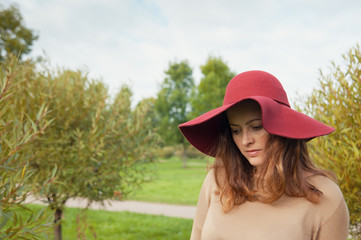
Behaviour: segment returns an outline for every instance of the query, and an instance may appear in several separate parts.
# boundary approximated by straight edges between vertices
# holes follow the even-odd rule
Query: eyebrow
[[[246,122],[245,124],[247,125],[254,121],[261,120],[263,119],[260,119],[256,118],[258,119],[253,119]],[[232,123],[229,123],[230,126],[240,126],[240,125]]]

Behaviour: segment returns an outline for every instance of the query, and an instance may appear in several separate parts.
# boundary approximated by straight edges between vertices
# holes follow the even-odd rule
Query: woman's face
[[[234,141],[240,151],[249,162],[252,166],[258,167],[262,165],[265,161],[266,151],[266,145],[270,134],[266,131],[263,127],[261,116],[261,110],[259,105],[254,101],[248,100],[238,103],[238,104],[227,110],[227,115],[229,124]]]

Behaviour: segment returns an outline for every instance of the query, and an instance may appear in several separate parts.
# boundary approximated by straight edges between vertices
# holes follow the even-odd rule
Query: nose
[[[243,145],[247,146],[252,143],[253,143],[254,140],[252,134],[247,131],[244,131],[242,135],[242,139],[241,140]]]

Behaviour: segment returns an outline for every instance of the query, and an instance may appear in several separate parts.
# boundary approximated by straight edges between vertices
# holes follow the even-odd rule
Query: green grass
[[[182,168],[182,161],[178,158],[170,158],[172,159],[160,160],[155,165],[156,177],[150,181],[142,184],[141,188],[137,190],[126,199],[130,200],[145,201],[186,205],[196,205],[197,203],[199,192],[207,172],[207,167],[209,164],[205,159],[189,159],[187,162],[187,168]]]
[[[96,234],[97,240],[120,239],[125,240],[129,239],[133,240],[140,239],[189,239],[193,221],[190,219],[185,219],[141,214],[125,212],[112,212],[97,210],[88,210],[86,214],[86,239],[94,239],[93,234]],[[207,172],[207,167],[210,163],[205,160],[190,159],[187,163],[187,168],[183,168],[180,158],[171,158],[173,159],[160,160],[155,165],[156,176],[150,181],[142,184],[142,188],[137,190],[127,198],[130,200],[147,201],[174,204],[196,205],[200,189]],[[77,216],[81,213],[81,209],[73,208],[66,208],[62,227],[63,229],[63,239],[78,239],[77,232],[77,228],[84,225],[81,220],[77,220]],[[44,207],[38,205],[28,205],[36,212]],[[53,238],[51,231],[49,239]]]
[[[122,240],[165,239],[175,239],[173,240],[189,239],[192,226],[192,220],[186,219],[140,214],[125,212],[111,212],[99,210],[88,210],[86,213],[86,228],[85,233],[86,239],[109,240],[121,239]],[[84,223],[84,221],[77,220],[77,215],[81,213],[81,209],[75,208],[66,208],[62,225],[63,231],[63,239],[77,239],[77,228],[80,226],[84,226],[84,224],[77,224],[80,222]],[[35,211],[39,211],[44,206],[36,205],[28,205],[28,207]],[[53,239],[52,230],[49,234],[49,239]],[[96,238],[93,237],[95,233]]]

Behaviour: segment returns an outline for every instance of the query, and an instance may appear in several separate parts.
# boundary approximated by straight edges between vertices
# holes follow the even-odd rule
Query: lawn
[[[119,239],[125,240],[130,239],[134,240],[139,239],[189,239],[193,221],[189,219],[174,218],[170,217],[149,215],[125,212],[110,212],[98,210],[87,210],[86,227],[86,239],[108,240]],[[177,158],[159,160],[154,166],[155,173],[150,181],[143,184],[141,188],[136,191],[126,199],[132,200],[156,202],[172,204],[196,205],[200,189],[207,172],[207,167],[210,163],[206,160],[194,159],[187,160],[187,168],[183,168],[181,160]],[[76,208],[65,208],[63,224],[63,239],[84,239],[77,236],[77,228],[85,225],[77,224],[81,221],[77,217],[81,210]],[[38,205],[28,205],[37,212],[42,207]],[[50,239],[52,239],[52,232],[50,232]]]
[[[123,240],[164,239],[171,239],[178,240],[189,239],[192,226],[192,220],[186,219],[140,214],[125,212],[112,212],[97,210],[88,210],[86,213],[86,222],[79,220],[78,216],[82,209],[74,208],[66,208],[62,225],[63,231],[63,239],[85,239],[82,237],[78,238],[77,234],[78,234],[77,228],[81,228],[85,226],[84,224],[78,224],[79,222],[86,223],[86,229],[85,233],[86,239],[108,240],[112,240],[119,239]],[[28,207],[36,212],[40,210],[43,206],[30,204]],[[49,239],[53,239],[52,231],[48,232]]]
[[[156,176],[150,181],[142,184],[141,188],[137,190],[126,199],[130,200],[145,201],[186,205],[196,205],[197,203],[199,192],[207,172],[207,166],[210,164],[209,160],[201,159],[189,159],[187,162],[187,168],[182,168],[182,161],[178,158],[173,158],[169,159],[163,159],[158,161],[155,165]]]
[[[138,214],[126,212],[111,212],[95,210],[88,210],[87,217],[88,225],[93,227],[98,239],[106,240],[123,239],[121,240],[133,239],[131,240],[140,239],[189,239],[192,225],[192,220],[159,216]],[[73,208],[66,208],[66,219],[64,225],[64,239],[76,239],[76,215],[81,210]],[[88,236],[92,236],[91,232],[88,231]]]

